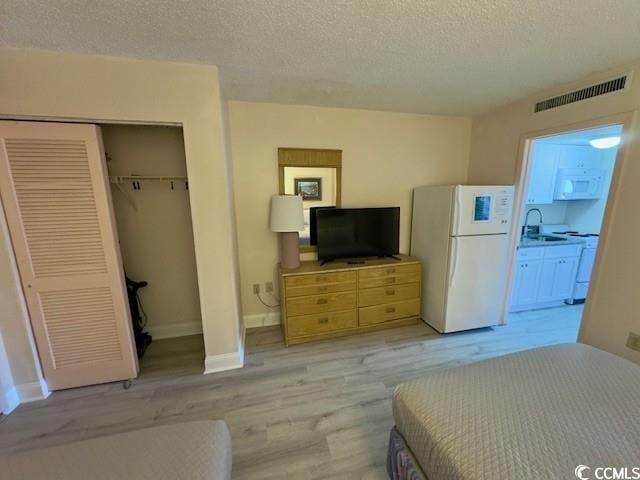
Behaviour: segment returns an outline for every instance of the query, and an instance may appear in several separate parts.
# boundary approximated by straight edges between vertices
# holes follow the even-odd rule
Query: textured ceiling
[[[0,7],[0,44],[164,60],[218,64],[228,99],[306,104],[426,113],[474,114],[545,88],[580,78],[593,72],[639,59],[640,55],[640,0],[522,0],[518,1],[474,0],[157,0],[2,0]]]

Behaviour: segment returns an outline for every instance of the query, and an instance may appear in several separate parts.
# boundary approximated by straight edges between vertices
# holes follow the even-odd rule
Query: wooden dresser
[[[353,334],[373,330],[413,324],[420,320],[421,282],[421,265],[417,259],[401,254],[399,259],[366,259],[362,265],[336,261],[321,265],[319,261],[305,261],[296,269],[280,269],[280,283],[283,333],[287,345]]]

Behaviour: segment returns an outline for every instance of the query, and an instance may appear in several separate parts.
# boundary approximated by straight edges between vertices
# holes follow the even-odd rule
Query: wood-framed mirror
[[[278,148],[279,194],[302,195],[303,201],[305,230],[299,233],[301,252],[314,252],[318,249],[312,242],[310,232],[310,212],[313,207],[341,207],[342,154],[342,150],[326,149]]]

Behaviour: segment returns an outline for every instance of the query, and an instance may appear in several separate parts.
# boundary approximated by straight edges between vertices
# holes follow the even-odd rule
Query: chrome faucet
[[[525,216],[525,220],[523,228],[522,236],[524,236],[528,235],[528,224],[529,216],[532,212],[536,212],[538,213],[540,218],[539,221],[538,230],[538,234],[540,234],[540,227],[543,223],[543,215],[540,209],[536,208],[532,208],[527,211],[527,212]]]

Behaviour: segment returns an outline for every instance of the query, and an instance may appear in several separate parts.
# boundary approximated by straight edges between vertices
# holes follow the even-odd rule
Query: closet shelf
[[[110,176],[109,179],[111,183],[117,184],[122,183],[126,181],[136,180],[153,181],[187,181],[187,176],[163,176],[141,175],[130,175],[128,176]]]
[[[110,183],[113,184],[116,189],[120,191],[129,205],[137,212],[138,208],[135,201],[122,185],[126,182],[133,182],[133,190],[142,190],[139,181],[171,181],[171,190],[174,190],[174,181],[181,181],[185,182],[185,187],[188,191],[189,186],[187,176],[161,176],[139,175],[125,175],[123,176],[109,176]]]

